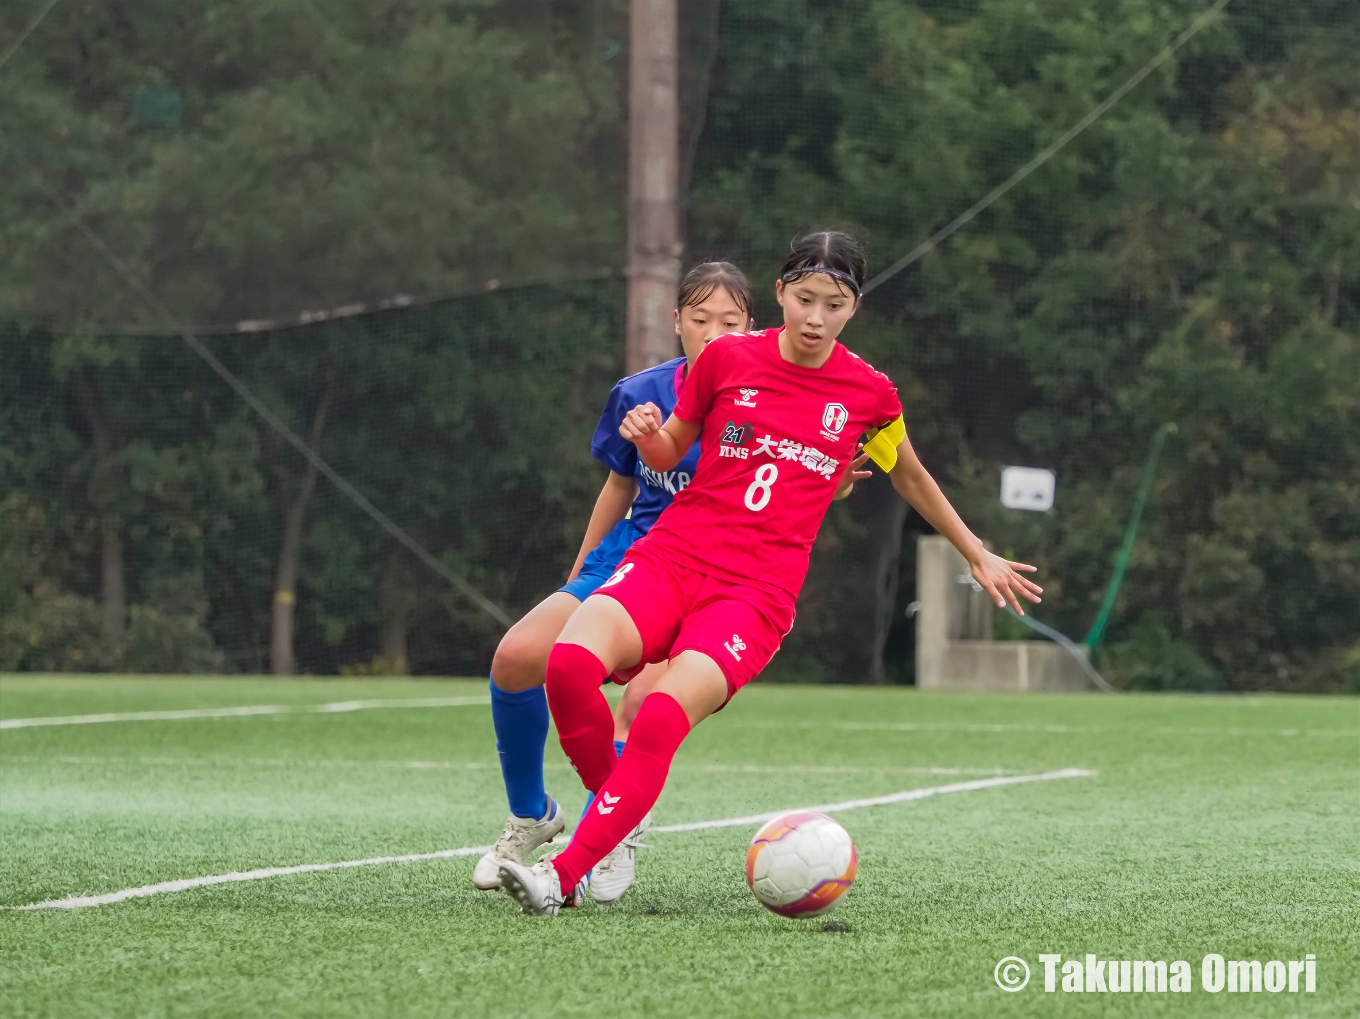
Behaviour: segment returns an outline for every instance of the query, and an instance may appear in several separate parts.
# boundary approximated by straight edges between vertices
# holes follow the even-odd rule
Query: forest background
[[[202,9],[166,0],[60,4],[0,72],[0,670],[479,674],[504,627],[372,521],[322,476],[177,336],[176,320],[432,557],[514,618],[557,585],[573,559],[603,471],[587,450],[597,414],[623,363],[627,3],[622,0],[220,0]],[[1095,661],[1115,684],[1141,689],[1360,690],[1360,8],[1346,0],[1237,0],[1096,123],[956,235],[871,294],[844,339],[897,382],[917,449],[979,533],[1043,568],[1043,620],[1079,638],[1098,612],[1155,432],[1172,423],[1123,588]],[[756,281],[758,325],[777,322],[771,283],[792,235],[813,226],[836,225],[865,237],[876,273],[984,195],[1144,65],[1204,8],[1181,0],[688,0],[681,4],[685,262],[729,257]],[[877,477],[832,510],[774,678],[839,682],[911,682],[915,535],[929,530]],[[1051,467],[1059,479],[1052,513],[1004,510],[996,497],[1004,464]],[[16,39],[33,12],[6,5],[0,35]],[[1003,617],[999,636],[1030,635]]]

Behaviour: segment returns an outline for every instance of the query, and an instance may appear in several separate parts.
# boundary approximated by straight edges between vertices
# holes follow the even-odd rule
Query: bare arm
[[[567,580],[574,580],[581,570],[585,557],[627,513],[637,495],[638,487],[634,478],[610,471],[594,506],[580,550]]]
[[[897,450],[897,461],[890,475],[893,486],[938,532],[949,540],[968,561],[973,577],[1001,608],[1009,601],[1016,611],[1024,614],[1016,593],[1037,604],[1040,600],[1041,589],[1018,571],[1035,572],[1035,566],[1007,561],[986,550],[982,542],[964,523],[915,454],[909,438],[904,438]]]
[[[672,414],[663,424],[659,408],[650,402],[636,407],[626,414],[620,426],[620,435],[635,444],[642,459],[649,467],[658,472],[668,471],[678,465],[700,434],[702,424],[681,419]]]

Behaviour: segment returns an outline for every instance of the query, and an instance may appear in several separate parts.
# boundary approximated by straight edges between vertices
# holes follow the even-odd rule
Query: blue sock
[[[621,757],[623,753],[625,745],[625,741],[615,740],[613,741],[617,756]],[[594,793],[590,793],[581,814],[581,818],[584,818],[586,814],[589,810],[593,802]]]
[[[549,710],[545,691],[541,686],[518,692],[503,691],[492,681],[490,685],[492,714],[501,768],[511,812],[518,817],[540,819],[547,813],[547,799],[544,783],[544,749],[549,728]]]

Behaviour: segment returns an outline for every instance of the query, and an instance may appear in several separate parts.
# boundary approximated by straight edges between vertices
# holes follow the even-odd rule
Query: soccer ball
[[[746,861],[747,880],[756,898],[769,909],[783,916],[800,918],[820,915],[833,909],[853,882],[857,871],[857,853],[850,836],[837,822],[822,814],[811,811],[794,811],[771,820],[757,832],[748,849]]]

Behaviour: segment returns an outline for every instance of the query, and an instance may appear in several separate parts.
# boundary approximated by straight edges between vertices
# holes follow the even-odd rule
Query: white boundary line
[[[344,759],[175,756],[0,754],[0,766],[6,764],[164,766],[180,769],[192,766],[217,768],[222,766],[272,768],[321,769],[486,770],[496,769],[499,765],[485,761]],[[930,766],[880,765],[816,765],[684,764],[673,765],[671,772],[683,773],[791,774],[900,774],[940,776],[1001,776],[1018,774],[1017,769]],[[570,763],[564,760],[545,762],[546,769],[575,773]]]
[[[290,875],[395,863],[403,863],[482,854],[492,847],[487,846],[456,848],[429,853],[379,857],[357,860],[261,869],[170,881],[93,896],[76,896],[5,909],[25,911],[47,909],[76,909],[111,904],[127,900],[221,884],[250,881]]]
[[[990,778],[915,789],[886,795],[802,808],[822,813],[833,813],[860,808],[920,800],[939,795],[972,791],[1025,783],[1094,776],[1096,772],[1083,769],[1070,768],[1046,773]],[[758,824],[779,816],[788,811],[777,810],[769,812],[725,819],[656,827],[649,830],[656,832],[683,832]]]
[[[86,715],[0,719],[0,730],[47,726],[95,724],[130,721],[154,721],[275,715],[298,713],[342,713],[363,710],[395,708],[450,707],[485,705],[491,703],[488,696],[459,696],[452,697],[358,700],[314,704],[241,706],[212,708],[90,714]]]
[[[744,724],[761,728],[838,729],[849,731],[887,731],[939,733],[958,732],[973,734],[1013,733],[1074,734],[1080,735],[1103,734],[1143,734],[1185,736],[1193,735],[1266,736],[1296,737],[1301,736],[1344,736],[1353,738],[1360,735],[1360,729],[1339,729],[1297,728],[1275,729],[1239,727],[1173,726],[1100,726],[1045,724],[922,723],[793,721],[751,721]]]
[[[492,847],[478,846],[449,849],[428,853],[378,857],[346,861],[260,869],[164,882],[94,896],[76,896],[19,906],[0,907],[7,910],[26,911],[53,909],[69,910],[106,905],[128,900],[222,884],[259,880],[290,875],[395,863],[415,862],[483,854]],[[858,799],[806,808],[824,813],[831,813],[923,799],[939,795],[972,791],[1016,784],[1094,776],[1096,772],[1082,769],[1070,768],[1046,773],[985,779],[903,791],[883,796]],[[788,810],[778,810],[759,814],[651,828],[653,832],[682,832],[733,827],[747,827],[779,816]]]

